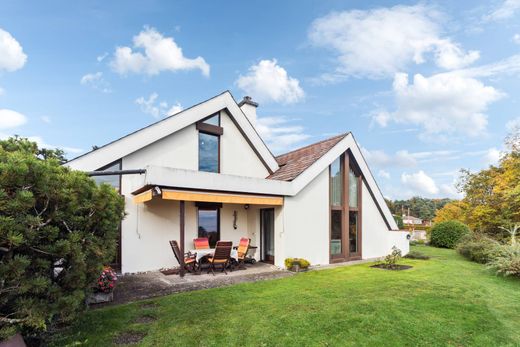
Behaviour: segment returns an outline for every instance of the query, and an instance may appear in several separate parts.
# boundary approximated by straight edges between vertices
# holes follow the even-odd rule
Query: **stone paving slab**
[[[227,274],[216,272],[215,276],[208,274],[204,271],[199,275],[187,273],[183,279],[177,274],[169,275],[165,275],[159,271],[155,271],[137,274],[124,275],[119,278],[117,287],[114,293],[114,300],[109,303],[92,305],[91,308],[96,308],[126,303],[182,292],[212,288],[227,286],[240,283],[261,281],[286,277],[293,275],[293,273],[268,264],[261,263],[257,263],[253,265],[246,265],[247,270],[236,270]]]

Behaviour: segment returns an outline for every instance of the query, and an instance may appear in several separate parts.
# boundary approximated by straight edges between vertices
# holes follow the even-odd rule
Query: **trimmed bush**
[[[432,227],[431,232],[431,245],[442,248],[449,248],[453,249],[455,247],[462,237],[470,233],[468,226],[458,221],[451,221],[441,222]]]
[[[404,256],[404,258],[413,259],[427,260],[431,258],[430,257],[420,252],[416,251],[412,250],[414,251],[410,251],[408,254]]]
[[[462,237],[457,247],[457,251],[462,255],[470,260],[474,261],[478,263],[485,264],[493,260],[497,255],[500,251],[501,245],[496,241],[487,237],[477,234],[472,233]]]
[[[500,251],[492,261],[488,265],[488,267],[494,270],[497,274],[505,276],[511,276],[520,277],[520,246],[518,245],[510,246],[512,245],[505,245],[500,247]]]
[[[301,269],[306,269],[310,266],[310,262],[305,259],[301,258],[289,258],[285,259],[285,265],[287,269],[291,269],[293,266],[294,265],[299,265]]]

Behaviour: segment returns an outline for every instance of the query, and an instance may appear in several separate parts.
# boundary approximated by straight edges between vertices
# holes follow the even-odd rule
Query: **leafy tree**
[[[412,197],[411,199],[405,200],[399,200],[393,201],[387,200],[387,204],[392,213],[396,215],[402,215],[403,213],[407,214],[409,209],[412,216],[418,217],[424,220],[432,220],[435,215],[437,210],[441,208],[447,204],[453,201],[453,200],[445,198],[446,199],[432,199],[417,197]]]
[[[124,201],[113,188],[107,185],[97,186],[94,181],[81,172],[73,171],[61,165],[64,160],[63,151],[40,149],[35,143],[16,137],[0,142],[0,340],[20,331],[26,335],[37,335],[55,324],[71,321],[85,306],[83,300],[103,268],[115,255],[118,227],[124,215]]]
[[[449,219],[455,219],[467,224],[472,229],[497,239],[513,238],[512,234],[517,234],[513,226],[520,222],[520,130],[518,129],[507,137],[506,142],[509,151],[502,155],[498,166],[493,166],[475,173],[471,173],[467,170],[462,170],[462,175],[458,186],[465,196],[460,202],[448,204],[438,212],[435,221],[441,221]]]
[[[400,230],[404,229],[404,227],[403,218],[399,215],[393,215],[394,219],[395,220],[397,225]]]

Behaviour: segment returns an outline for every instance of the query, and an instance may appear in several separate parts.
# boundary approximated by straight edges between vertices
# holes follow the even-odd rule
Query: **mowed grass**
[[[370,268],[370,264],[365,264],[304,273],[288,278],[171,295],[153,300],[90,311],[72,327],[59,333],[51,345],[110,346],[118,334],[128,331],[147,333],[139,345],[148,346],[448,346],[520,346],[520,280],[496,277],[481,265],[467,261],[451,250],[417,246],[412,248],[432,256],[431,260],[402,260],[403,264],[413,265],[413,269],[402,271],[392,271]],[[142,315],[154,316],[156,320],[147,324],[134,322]],[[153,303],[155,307],[142,304]]]

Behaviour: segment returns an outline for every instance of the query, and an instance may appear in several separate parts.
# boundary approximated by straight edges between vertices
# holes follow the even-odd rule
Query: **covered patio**
[[[168,237],[169,241],[176,240],[181,254],[189,253],[198,253],[196,257],[197,262],[202,258],[201,254],[210,255],[214,252],[214,248],[217,241],[231,241],[233,246],[237,246],[242,238],[250,239],[250,249],[248,257],[251,262],[263,260],[271,261],[274,256],[274,220],[275,210],[282,207],[285,199],[281,196],[211,191],[184,189],[154,185],[146,185],[133,192],[133,202],[144,207],[149,214],[159,214],[164,218],[167,214],[175,218],[176,225],[172,226],[172,231],[163,237]],[[209,240],[210,248],[204,249],[195,249],[194,239],[203,237]],[[184,277],[186,272],[185,259],[181,255],[179,263],[179,277]],[[231,257],[237,260],[237,251],[233,250]],[[174,260],[174,252],[170,251],[170,256]]]

